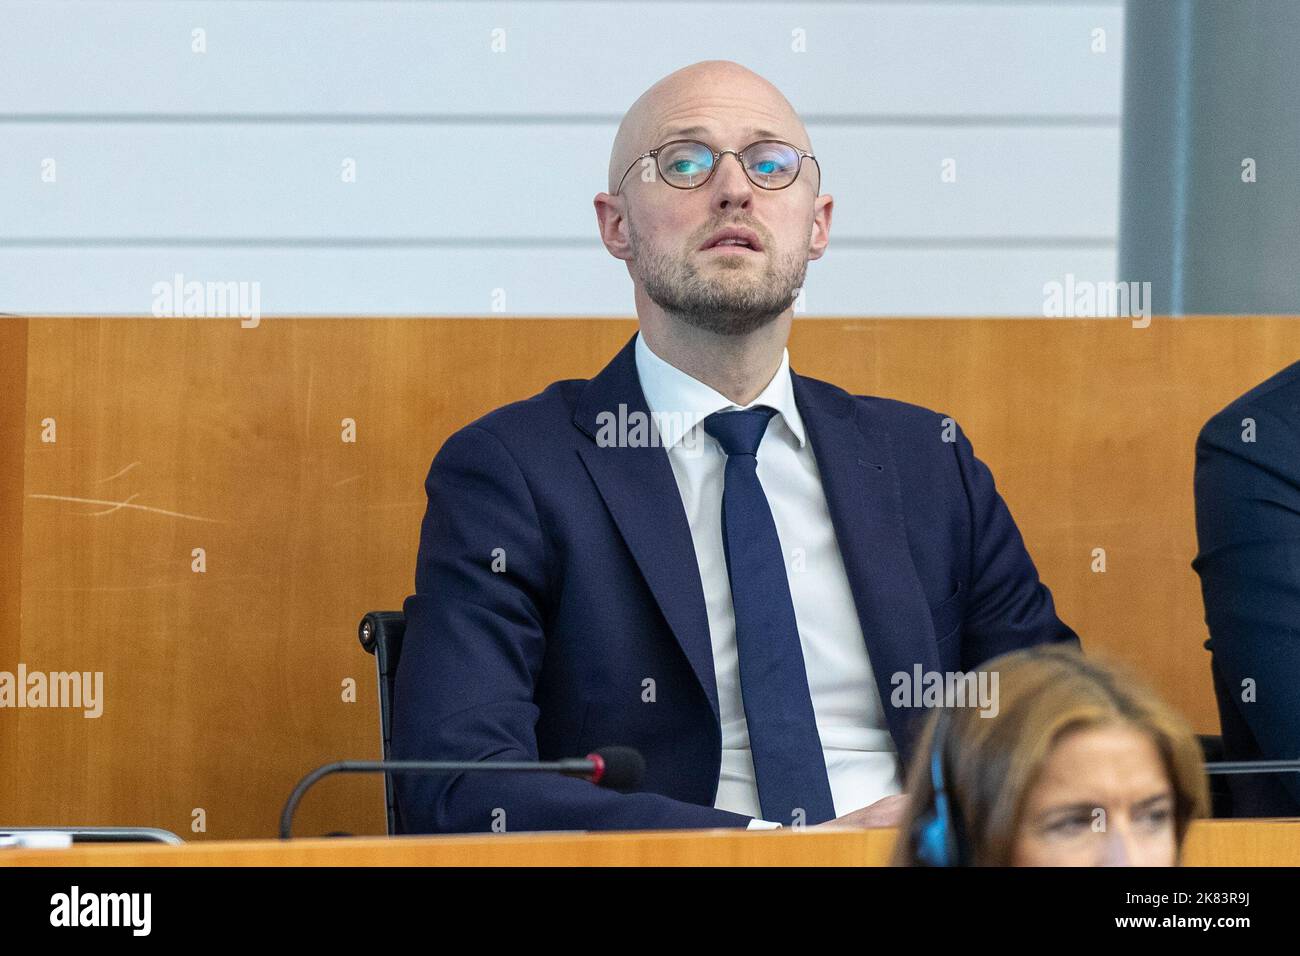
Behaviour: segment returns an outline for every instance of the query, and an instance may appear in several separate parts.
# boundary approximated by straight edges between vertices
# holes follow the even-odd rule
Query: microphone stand
[[[292,821],[298,805],[308,789],[324,777],[339,773],[410,773],[429,774],[471,772],[486,770],[498,771],[559,773],[563,775],[588,779],[598,784],[605,771],[605,761],[594,753],[591,758],[573,758],[547,762],[501,761],[456,762],[434,761],[340,761],[318,767],[300,779],[283,808],[280,824],[280,839],[291,839]]]

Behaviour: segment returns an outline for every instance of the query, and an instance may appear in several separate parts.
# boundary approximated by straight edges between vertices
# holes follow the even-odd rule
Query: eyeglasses
[[[675,140],[642,154],[627,168],[613,195],[617,195],[630,170],[648,157],[654,157],[659,176],[666,184],[679,189],[693,189],[705,184],[711,177],[724,154],[730,153],[736,156],[747,176],[754,185],[767,190],[785,189],[798,178],[804,158],[812,159],[818,170],[818,188],[820,181],[820,167],[814,155],[783,141],[765,140],[756,142],[739,151],[729,149],[716,151],[706,144],[695,140]]]

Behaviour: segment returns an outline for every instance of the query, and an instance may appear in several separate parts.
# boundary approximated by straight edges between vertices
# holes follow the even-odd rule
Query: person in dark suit
[[[1199,551],[1192,565],[1201,579],[1213,679],[1219,709],[1225,760],[1294,759],[1300,756],[1300,362],[1296,362],[1238,398],[1208,421],[1197,438],[1194,484]],[[1300,814],[1300,774],[1255,774],[1228,777],[1233,816],[1290,816]]]
[[[396,758],[490,761],[578,757],[604,744],[637,748],[647,762],[640,792],[615,792],[570,777],[517,773],[398,777],[399,826],[407,832],[636,829],[893,824],[901,813],[901,771],[914,741],[923,681],[967,671],[1011,649],[1078,639],[1059,619],[989,471],[953,419],[918,406],[849,392],[793,372],[785,345],[806,267],[827,248],[832,206],[803,124],[776,87],[735,63],[708,60],[671,74],[638,99],[622,122],[610,156],[609,191],[594,198],[602,241],[632,277],[640,330],[594,379],[558,381],[539,394],[491,412],[448,438],[430,467],[416,576],[395,690],[392,750]]]

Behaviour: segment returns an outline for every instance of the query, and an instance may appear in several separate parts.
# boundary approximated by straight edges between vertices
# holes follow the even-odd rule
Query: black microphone
[[[618,791],[636,791],[641,785],[646,767],[645,759],[640,752],[633,748],[621,746],[607,746],[598,749],[587,755],[586,760],[591,762],[593,766],[592,775],[586,778],[600,786]]]
[[[640,786],[645,770],[645,760],[637,749],[619,746],[601,747],[584,758],[570,758],[554,761],[451,761],[341,761],[318,767],[299,780],[283,808],[280,826],[280,839],[290,839],[293,816],[300,801],[310,787],[325,777],[337,773],[411,773],[432,774],[489,771],[510,772],[549,772],[587,780],[599,786],[621,791],[634,791]]]

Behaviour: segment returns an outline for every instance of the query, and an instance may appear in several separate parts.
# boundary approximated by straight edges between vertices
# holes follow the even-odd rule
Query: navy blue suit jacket
[[[1226,760],[1300,758],[1300,365],[1298,361],[1237,399],[1203,426],[1196,445],[1195,494],[1199,554],[1192,564],[1201,579],[1214,681]],[[1230,776],[1234,816],[1300,816],[1300,774]],[[1254,420],[1254,441],[1243,441],[1244,419]]]
[[[392,751],[396,759],[529,760],[581,756],[602,745],[634,746],[647,758],[642,792],[628,795],[552,774],[486,773],[395,779],[401,825],[407,833],[507,830],[742,827],[751,817],[713,808],[721,760],[721,736],[706,607],[688,522],[666,451],[661,446],[603,447],[596,440],[600,412],[648,412],[635,367],[633,338],[595,379],[558,381],[531,399],[501,407],[451,435],[431,464],[413,596],[404,602],[407,630],[395,688]],[[895,672],[968,670],[1000,653],[1048,641],[1078,641],[1057,615],[993,479],[958,428],[933,411],[887,399],[854,396],[833,385],[792,373],[794,395],[810,438],[890,730],[904,762],[912,751],[916,712],[889,706]]]

